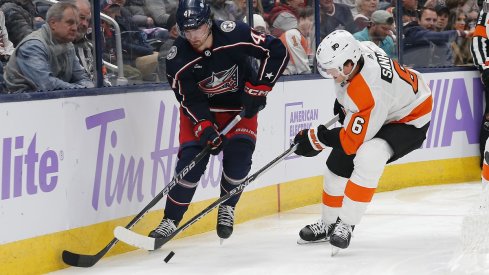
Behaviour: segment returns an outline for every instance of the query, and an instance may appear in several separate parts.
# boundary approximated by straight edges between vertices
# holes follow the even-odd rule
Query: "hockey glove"
[[[295,154],[302,156],[309,157],[313,157],[319,154],[326,146],[320,142],[317,136],[317,129],[304,129],[297,134],[294,139],[294,143],[298,145]]]
[[[195,136],[199,139],[199,143],[203,146],[211,145],[211,154],[216,155],[222,150],[223,144],[223,137],[221,137],[219,132],[218,132],[217,128],[211,121],[207,120],[200,120],[193,128]]]
[[[483,83],[486,89],[488,89],[489,87],[489,69],[486,69],[482,71],[481,76],[482,83]]]
[[[343,106],[339,103],[338,99],[336,99],[334,103],[334,115],[339,115],[339,119],[338,122],[342,124],[343,124],[346,116],[346,113]]]
[[[273,88],[265,85],[261,85],[255,86],[247,81],[245,84],[244,92],[241,97],[242,106],[244,107],[245,111],[245,117],[250,118],[254,117],[259,111],[265,107],[266,103],[266,96],[271,90]]]

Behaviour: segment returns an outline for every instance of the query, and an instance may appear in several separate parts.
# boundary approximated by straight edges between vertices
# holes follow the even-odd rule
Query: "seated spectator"
[[[5,19],[4,14],[0,9],[0,65],[0,92],[4,91],[6,89],[5,84],[5,82],[3,76],[3,69],[12,54],[14,50],[13,44],[10,40],[9,41],[8,32],[5,26]]]
[[[382,10],[378,10],[373,13],[371,19],[370,25],[361,31],[354,34],[353,35],[357,40],[362,41],[371,41],[381,48],[391,58],[395,58],[395,47],[394,42],[391,36],[393,28],[394,20],[393,15],[386,11]]]
[[[404,27],[404,63],[410,66],[419,66],[423,67],[432,66],[449,66],[453,65],[453,57],[450,45],[458,36],[465,37],[466,33],[462,31],[453,30],[438,32],[435,31],[435,27],[437,18],[436,11],[430,8],[423,8],[420,13],[419,23],[415,21],[408,24]]]
[[[371,16],[372,16],[372,13],[376,11],[378,6],[378,0],[356,0],[356,5],[358,13],[358,14],[353,17],[354,22],[355,24],[355,28],[354,32],[356,32],[362,30],[369,25]]]
[[[451,45],[454,57],[454,65],[460,65],[473,64],[472,56],[470,51],[470,47],[471,39],[467,39],[467,37],[457,37],[455,41],[451,43]],[[461,32],[466,32],[469,38],[473,36],[474,29],[469,30],[466,22],[467,18],[465,13],[462,9],[458,9],[455,14],[456,14],[453,24],[453,29],[457,30]]]
[[[176,17],[175,19],[177,1],[155,0],[129,0],[125,1],[117,0],[107,0],[108,2],[118,4],[128,9],[132,16],[132,22],[139,27],[146,29],[151,29],[155,27],[165,28],[168,31],[176,22]]]
[[[437,14],[437,19],[435,27],[436,32],[437,31],[443,31],[447,30],[448,23],[448,19],[450,14],[450,10],[446,6],[442,5],[437,5],[435,8],[435,10]]]
[[[333,0],[320,0],[320,34],[322,39],[330,33],[336,30],[343,29],[353,33],[355,29],[353,18],[352,14],[350,10],[346,5],[342,4],[334,3]]]
[[[8,92],[13,93],[42,90],[47,91],[59,89],[84,88],[94,86],[83,68],[76,57],[73,42],[77,34],[77,27],[79,18],[77,6],[68,2],[60,2],[53,5],[48,11],[46,17],[47,23],[43,25],[40,29],[33,32],[23,39],[19,44],[6,65],[4,76]]]
[[[287,49],[290,57],[289,62],[283,74],[287,75],[300,74],[307,74],[311,73],[311,70],[308,57],[312,55],[308,40],[310,33],[313,29],[314,15],[312,7],[306,7],[299,9],[299,18],[298,27],[287,31],[280,36],[280,39]]]
[[[156,74],[158,52],[154,51],[153,47],[149,44],[145,35],[139,28],[132,23],[130,13],[126,8],[114,3],[115,4],[106,4],[103,9],[103,12],[109,16],[115,19],[118,24],[121,31],[121,41],[123,53],[123,60],[124,64],[136,68],[141,72],[143,81],[154,81]],[[114,31],[109,27],[104,27],[104,34],[106,41],[106,51],[110,53],[110,49],[115,49]],[[127,71],[128,73],[131,71],[129,67]],[[129,78],[132,76],[125,76]]]
[[[253,27],[254,29],[264,33],[266,34],[270,34],[269,29],[267,24],[261,15],[257,14],[253,14]],[[246,23],[247,23],[247,21],[246,17],[242,20]]]
[[[241,10],[237,4],[233,1],[227,0],[208,0],[210,4],[212,14],[215,20],[222,20],[227,21],[225,20],[236,21],[242,21],[245,15],[245,12]]]
[[[353,16],[356,16],[358,13],[356,0],[334,0],[335,3],[343,4],[349,7],[351,12]]]
[[[31,0],[0,0],[0,9],[4,12],[5,16],[5,24],[11,41],[15,47],[19,44],[21,40],[33,31],[34,31],[34,24],[37,14],[35,6]]]
[[[416,21],[418,16],[417,12],[418,8],[418,1],[416,0],[402,0],[402,18],[403,26],[411,22]],[[394,15],[394,19],[396,19],[396,15],[397,13],[395,9],[395,5],[396,1],[392,1],[392,5],[390,7],[386,8],[386,12],[387,11]]]
[[[80,63],[94,84],[95,84],[95,67],[94,50],[92,45],[87,37],[87,33],[90,26],[91,20],[91,3],[87,0],[75,0],[74,4],[78,7],[79,13],[79,20],[77,36],[73,42],[75,48],[75,52],[77,56]],[[111,85],[107,78],[104,72],[104,85],[109,86]]]
[[[298,16],[297,9],[303,5],[304,1],[300,0],[280,0],[280,3],[277,3],[267,16],[265,19],[269,25],[271,34],[279,38],[281,34],[286,31],[297,27],[298,23]]]

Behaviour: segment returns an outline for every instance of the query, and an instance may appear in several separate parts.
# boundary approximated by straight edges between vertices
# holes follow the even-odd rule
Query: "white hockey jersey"
[[[359,73],[346,83],[336,84],[336,92],[339,103],[344,106],[346,113],[344,124],[340,132],[340,139],[342,147],[347,154],[355,154],[362,143],[373,138],[383,125],[391,123],[403,123],[412,125],[419,128],[430,122],[433,104],[432,93],[419,72],[405,68],[387,56],[384,51],[374,44],[361,42],[362,54],[365,62]]]

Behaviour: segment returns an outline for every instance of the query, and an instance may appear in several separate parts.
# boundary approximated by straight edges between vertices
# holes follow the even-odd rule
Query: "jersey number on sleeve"
[[[400,65],[398,62],[393,60],[394,69],[402,80],[403,80],[411,86],[415,95],[418,91],[418,79],[416,74]]]
[[[363,125],[365,124],[365,120],[361,117],[357,116],[358,117],[355,117],[351,127],[351,131],[355,134],[361,134],[361,133],[363,129]]]

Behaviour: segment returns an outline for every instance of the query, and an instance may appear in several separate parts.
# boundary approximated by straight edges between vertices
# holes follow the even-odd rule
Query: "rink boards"
[[[178,144],[178,105],[171,90],[144,90],[128,92],[121,88],[110,88],[111,94],[100,93],[82,96],[49,98],[44,100],[4,102],[0,104],[0,192],[0,256],[1,274],[38,274],[66,267],[61,260],[61,251],[65,249],[80,253],[90,254],[98,252],[113,237],[112,230],[116,225],[126,225],[171,179],[177,156]],[[478,148],[479,127],[483,109],[482,87],[478,73],[472,71],[425,73],[425,79],[433,90],[434,104],[431,126],[422,148],[387,167],[379,185],[378,191],[392,190],[410,186],[471,181],[480,179]],[[280,81],[269,95],[266,109],[260,112],[257,147],[253,159],[252,173],[286,150],[297,131],[326,122],[333,116],[334,88],[331,80],[321,79]],[[237,223],[276,212],[319,202],[321,197],[322,176],[327,151],[314,158],[290,157],[280,163],[248,186],[237,208]],[[219,179],[222,169],[220,156],[211,158],[186,217],[191,217],[215,200],[219,193]],[[165,198],[134,229],[139,232],[147,232],[160,221]],[[216,211],[185,231],[182,236],[208,231],[215,228]],[[116,245],[112,253],[120,253],[133,249],[125,245]]]

